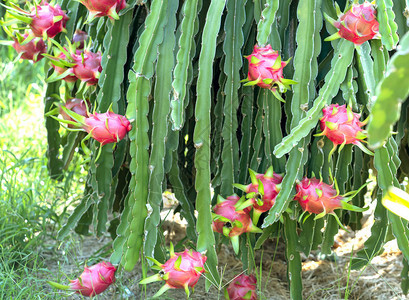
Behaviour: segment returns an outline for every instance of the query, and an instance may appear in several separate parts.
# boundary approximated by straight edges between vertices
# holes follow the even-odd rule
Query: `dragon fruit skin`
[[[89,133],[90,133],[92,137],[103,145],[110,143],[118,142],[124,138],[127,133],[132,129],[132,127],[128,119],[124,116],[109,111],[105,113],[98,113],[90,114],[85,120],[83,125],[83,129]]]
[[[84,117],[88,117],[87,106],[87,105],[83,99],[74,98],[72,99],[68,99],[64,105],[67,109],[72,111],[77,114]],[[60,108],[60,110],[59,111],[64,120],[70,121],[74,121],[65,111]],[[69,129],[70,128],[74,128],[77,127],[71,124],[68,124]],[[88,106],[89,108],[89,103]]]
[[[296,185],[296,190],[297,194],[294,196],[294,200],[298,201],[303,210],[309,212],[309,213],[320,214],[324,212],[327,213],[332,213],[336,209],[342,208],[343,206],[341,201],[343,197],[339,195],[336,189],[318,179],[314,178],[309,179],[305,177]]]
[[[169,289],[177,289],[184,288],[189,297],[189,287],[194,288],[200,277],[205,271],[204,267],[207,257],[199,252],[185,249],[184,252],[174,253],[172,242],[170,248],[170,258],[163,264],[161,264],[153,258],[147,257],[151,260],[161,269],[159,273],[144,279],[139,284],[146,284],[157,281],[165,281],[165,285],[154,295],[154,298],[161,295]]]
[[[124,0],[81,0],[81,3],[85,6],[86,6],[90,13],[91,17],[91,18],[96,17],[100,17],[107,16],[112,19],[118,19],[118,15],[117,14],[118,12],[126,7],[126,1]]]
[[[115,282],[115,274],[116,268],[109,262],[101,262],[97,264],[90,267],[85,266],[84,271],[80,276],[80,277],[74,280],[71,280],[70,289],[84,296],[92,297],[101,293],[105,291],[111,284]]]
[[[47,49],[47,48],[43,40],[41,39],[36,38],[27,43],[23,45],[20,44],[16,38],[14,38],[14,42],[12,46],[16,51],[18,53],[22,53],[21,57],[20,58],[28,60],[32,60],[34,63],[40,61],[43,57],[42,53],[46,53]],[[27,33],[23,35],[24,39],[28,37],[29,33]]]
[[[262,213],[263,212],[269,211],[274,204],[277,195],[280,190],[278,186],[281,184],[283,177],[275,172],[274,175],[271,177],[265,174],[256,174],[256,178],[261,181],[263,185],[264,193],[262,197],[263,204],[258,206],[256,198],[252,198],[253,204],[253,208],[258,211]],[[256,184],[251,183],[247,186],[246,193],[259,193],[258,187],[258,183]]]
[[[331,104],[331,105],[323,109],[323,116],[320,120],[320,127],[322,131],[322,135],[327,136],[335,145],[346,144],[354,144],[358,145],[366,136],[363,132],[363,130],[361,127],[365,125],[365,123],[359,121],[360,115],[356,113],[353,113],[351,109],[345,105],[340,106],[337,104]]]
[[[379,35],[379,24],[376,18],[377,13],[373,4],[369,2],[365,2],[362,4],[353,4],[351,8],[345,13],[338,16],[339,18],[337,21],[333,20],[327,16],[326,17],[330,22],[335,27],[339,30],[337,33],[326,39],[327,41],[332,40],[338,38],[343,38],[354,43],[356,45],[360,45],[366,41],[375,38]]]
[[[75,65],[73,68],[73,72],[76,77],[80,80],[87,83],[87,85],[94,85],[98,83],[99,74],[102,70],[101,63],[101,52],[94,53],[90,51],[86,50],[80,54],[72,54]]]
[[[284,101],[277,91],[277,87],[280,93],[283,93],[290,89],[290,85],[298,82],[283,78],[283,69],[288,63],[288,61],[284,62],[281,61],[281,57],[278,52],[272,49],[271,44],[263,47],[255,45],[252,53],[246,57],[249,63],[247,79],[242,80],[242,82],[246,82],[244,86],[254,85],[271,90],[279,100]]]
[[[197,283],[200,277],[205,271],[204,267],[207,257],[203,255],[199,252],[194,251],[185,249],[183,253],[177,253],[173,256],[166,262],[162,266],[162,270],[167,278],[165,283],[171,288],[176,288],[174,289],[189,287],[194,287]],[[181,259],[179,268],[175,265],[180,256]]]
[[[36,7],[32,8],[31,12],[29,15],[32,19],[30,26],[33,33],[36,37],[42,37],[46,31],[47,37],[52,38],[56,36],[59,33],[63,31],[66,25],[67,20],[69,19],[67,15],[63,12],[61,8],[58,4],[54,6],[51,5],[44,0],[41,4]],[[54,18],[62,15],[62,19],[54,23]]]
[[[226,290],[225,296],[227,300],[257,300],[257,292],[256,294],[257,280],[254,275],[249,275],[241,274],[235,278],[229,285]]]

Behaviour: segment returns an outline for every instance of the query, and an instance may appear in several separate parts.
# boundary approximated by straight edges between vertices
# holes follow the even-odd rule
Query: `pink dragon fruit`
[[[239,250],[239,236],[243,233],[248,232],[259,233],[263,232],[253,224],[250,215],[248,211],[241,210],[237,210],[237,206],[241,203],[237,195],[233,195],[223,199],[220,195],[218,198],[218,202],[213,208],[213,221],[212,225],[213,231],[218,232],[230,238],[235,252],[237,254]]]
[[[365,125],[367,121],[361,122],[359,121],[360,115],[356,113],[353,113],[350,107],[347,108],[346,105],[339,106],[338,104],[331,104],[331,105],[323,109],[323,116],[320,120],[320,127],[323,133],[317,134],[317,136],[324,135],[335,144],[332,153],[338,145],[342,145],[341,147],[346,144],[355,144],[363,151],[371,155],[374,154],[364,147],[361,142],[366,138],[364,131],[361,127]]]
[[[280,93],[285,93],[287,89],[291,89],[289,85],[297,83],[295,81],[283,78],[283,69],[288,63],[288,61],[282,62],[278,51],[274,51],[270,45],[263,47],[256,45],[254,47],[253,53],[246,57],[249,63],[248,74],[248,78],[241,81],[246,82],[245,86],[256,85],[262,88],[270,89],[279,100],[284,101],[281,97]],[[277,88],[279,89],[279,93],[277,92]]]
[[[67,109],[79,115],[84,117],[88,117],[88,114],[87,107],[89,107],[89,102],[86,103],[83,99],[74,98],[72,99],[68,99],[64,105],[63,106]],[[73,119],[60,107],[59,111],[64,120],[74,122],[76,121]],[[74,128],[78,126],[76,126],[72,124],[68,124],[69,129],[70,128]]]
[[[337,9],[339,16],[337,21],[324,14],[327,20],[335,27],[339,30],[338,32],[325,39],[327,42],[339,38],[343,38],[354,43],[354,44],[359,45],[371,39],[379,37],[379,24],[376,18],[376,11],[373,4],[369,2],[365,2],[362,4],[354,3],[351,8],[344,13],[340,13],[339,6]]]
[[[87,83],[87,85],[94,85],[98,83],[98,79],[101,71],[102,71],[101,62],[101,52],[94,53],[88,50],[84,50],[81,54],[71,54],[75,64],[73,67],[73,71],[75,76],[82,81]]]
[[[124,0],[81,0],[81,3],[85,6],[86,6],[89,11],[90,15],[89,19],[91,20],[95,18],[96,17],[100,17],[107,16],[112,19],[119,19],[118,12],[126,7],[126,1]]]
[[[185,249],[185,252],[174,253],[173,246],[171,243],[170,252],[170,259],[163,264],[160,263],[154,259],[148,258],[161,268],[161,271],[157,274],[142,280],[139,284],[147,284],[156,281],[165,281],[165,285],[153,296],[158,297],[169,289],[177,289],[184,288],[188,297],[190,294],[189,287],[194,288],[198,281],[201,275],[205,272],[204,265],[207,259],[207,257],[199,252]]]
[[[253,213],[253,220],[254,224],[257,224],[259,218],[262,213],[270,210],[274,204],[277,195],[281,188],[281,184],[283,177],[273,171],[273,167],[271,167],[263,174],[257,174],[254,170],[249,170],[252,183],[246,186],[238,184],[234,184],[234,186],[240,189],[248,195],[246,196],[250,199],[242,203],[238,208],[239,210],[247,207],[252,206],[254,210]]]
[[[256,294],[257,280],[254,275],[249,275],[241,274],[233,279],[233,280],[229,285],[225,291],[225,296],[226,300],[257,300],[257,292]]]
[[[101,262],[97,264],[90,267],[85,266],[82,274],[78,278],[74,280],[70,280],[71,282],[69,286],[59,284],[59,283],[48,281],[49,284],[56,288],[64,290],[70,290],[87,297],[92,297],[96,295],[100,294],[106,290],[111,284],[115,282],[115,274],[116,268],[109,262]]]
[[[17,53],[21,53],[21,54],[20,58],[28,60],[32,60],[33,62],[37,62],[43,58],[42,54],[46,53],[47,49],[47,48],[43,40],[41,39],[36,38],[23,45],[21,43],[30,35],[27,33],[22,36],[19,36],[22,38],[13,38],[15,42],[11,45],[16,51]]]
[[[86,118],[84,122],[83,129],[89,133],[92,137],[103,145],[110,143],[118,142],[124,138],[127,133],[132,129],[132,127],[128,119],[124,116],[109,111],[105,113],[97,113],[91,114]]]
[[[78,80],[74,73],[72,65],[71,67],[67,67],[66,65],[71,63],[67,57],[64,53],[65,52],[61,52],[55,57],[56,58],[51,60],[51,65],[55,70],[58,75],[66,74],[66,76],[62,78],[60,78],[68,82],[74,82]],[[78,50],[76,50],[76,55],[81,55],[82,51]],[[65,48],[64,46],[64,50],[69,51]]]
[[[321,180],[314,178],[310,178],[305,177],[299,182],[297,182],[296,189],[297,194],[294,196],[294,200],[298,201],[303,210],[307,212],[317,214],[316,219],[320,218],[328,214],[333,214],[342,228],[342,225],[334,212],[335,209],[344,209],[361,212],[366,210],[366,208],[361,208],[348,203],[358,192],[366,186],[366,184],[356,191],[351,191],[342,196],[340,194],[335,181],[335,189],[333,188],[334,184],[330,185],[325,183]]]
[[[62,10],[58,4],[54,6],[51,5],[44,0],[41,4],[31,9],[31,13],[28,15],[32,20],[30,24],[31,29],[33,33],[36,37],[42,37],[46,34],[47,37],[52,38],[65,29],[66,23],[69,18]]]
[[[84,48],[84,44],[87,39],[88,39],[88,34],[84,31],[82,31],[78,29],[74,32],[73,38],[72,40],[73,44],[77,46],[76,48],[80,50],[81,50]]]

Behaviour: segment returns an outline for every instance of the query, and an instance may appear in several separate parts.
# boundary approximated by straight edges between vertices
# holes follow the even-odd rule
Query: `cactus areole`
[[[52,38],[65,29],[66,23],[69,18],[64,12],[58,4],[53,6],[43,0],[42,4],[32,8],[30,16],[32,20],[30,24],[30,27],[34,35],[38,37],[42,37],[46,34],[47,37]]]
[[[262,88],[270,89],[278,98],[279,93],[277,92],[277,88],[280,93],[284,93],[290,88],[290,84],[295,84],[295,81],[283,78],[283,68],[287,65],[288,61],[283,62],[278,52],[272,49],[271,45],[269,45],[262,47],[255,45],[252,53],[246,57],[249,63],[247,79],[242,80],[242,82],[246,82],[244,86],[256,85]],[[282,100],[281,95],[278,100]]]
[[[357,45],[360,45],[366,41],[375,38],[379,35],[379,24],[376,18],[376,13],[377,13],[373,4],[365,1],[363,4],[353,4],[351,8],[343,14],[339,15],[339,19],[336,21],[327,16],[325,16],[330,23],[339,30],[339,31],[325,40],[329,41],[339,38],[343,38]]]
[[[226,290],[225,294],[225,298],[229,300],[257,300],[257,295],[256,291],[257,285],[257,280],[255,276],[251,275],[242,274],[233,279],[233,280],[229,285]]]
[[[190,294],[189,287],[194,288],[198,281],[201,275],[205,272],[204,265],[207,259],[207,257],[199,252],[185,249],[185,252],[174,253],[173,249],[173,245],[170,246],[170,259],[163,264],[161,264],[157,261],[151,258],[150,259],[155,262],[155,264],[161,268],[160,273],[147,278],[146,278],[139,283],[141,284],[145,284],[156,281],[165,281],[165,285],[156,293],[154,297],[158,297],[159,296],[169,289],[177,289],[184,288],[188,296]]]

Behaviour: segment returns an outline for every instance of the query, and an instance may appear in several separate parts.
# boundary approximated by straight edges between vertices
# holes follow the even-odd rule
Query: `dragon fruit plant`
[[[275,199],[281,188],[281,184],[283,177],[273,171],[273,167],[271,165],[264,174],[259,174],[254,171],[249,169],[251,179],[251,183],[247,185],[235,184],[233,185],[243,191],[249,199],[241,204],[237,209],[244,209],[251,206],[253,207],[253,223],[257,225],[260,215],[264,212],[269,211],[275,203]]]
[[[281,61],[281,57],[278,52],[272,49],[271,44],[263,47],[255,45],[252,53],[246,57],[249,63],[248,72],[248,77],[241,82],[246,82],[244,86],[251,86],[256,85],[262,88],[270,89],[278,100],[285,102],[281,96],[281,93],[285,93],[289,89],[291,84],[296,84],[297,82],[283,77],[283,68],[288,64],[289,60],[285,62]]]
[[[241,274],[233,279],[225,291],[225,300],[257,300],[257,295],[256,291],[257,285],[257,280],[255,276],[251,274],[252,275]]]
[[[332,154],[336,149],[338,145],[341,145],[340,150],[347,144],[352,144],[356,145],[364,152],[373,156],[373,153],[366,148],[362,143],[367,136],[362,128],[368,121],[359,122],[360,114],[354,113],[350,107],[346,107],[346,105],[339,106],[338,104],[332,104],[322,109],[324,115],[320,119],[320,127],[322,132],[316,136],[326,136],[329,140],[333,142],[334,146],[330,154]]]
[[[238,209],[238,208],[242,202],[239,196],[235,195],[230,196],[225,199],[219,195],[218,198],[218,202],[213,208],[213,218],[212,227],[214,231],[222,234],[230,239],[234,250],[237,255],[239,251],[239,236],[245,232],[260,233],[263,231],[255,226],[252,221],[248,210]]]
[[[379,24],[376,18],[377,11],[372,3],[366,1],[362,4],[354,3],[345,13],[341,13],[337,3],[335,2],[338,14],[338,20],[333,19],[324,13],[324,15],[331,24],[339,30],[339,31],[324,40],[328,41],[343,38],[354,43],[356,45],[360,45],[366,41],[379,37]]]
[[[154,295],[154,298],[158,297],[170,289],[184,289],[189,298],[190,292],[189,288],[190,286],[194,292],[194,287],[197,283],[200,277],[205,271],[204,265],[207,259],[207,257],[199,252],[185,249],[183,252],[175,253],[173,247],[172,242],[170,245],[170,257],[163,265],[153,258],[147,257],[156,264],[156,268],[160,270],[159,273],[144,279],[139,282],[139,284],[146,284],[157,281],[165,281],[165,285]]]
[[[13,18],[28,24],[34,37],[42,37],[43,39],[56,37],[55,36],[59,33],[65,30],[66,24],[69,18],[57,3],[54,7],[46,1],[42,1],[40,5],[35,4],[35,5],[31,7],[30,11],[26,11],[15,5],[8,7],[8,12]]]
[[[312,214],[316,214],[315,220],[323,217],[327,214],[332,214],[336,219],[340,226],[345,229],[334,212],[335,209],[344,209],[352,211],[362,212],[368,209],[366,208],[361,208],[348,203],[360,190],[366,186],[366,184],[357,190],[355,191],[351,191],[343,195],[339,195],[339,190],[335,180],[332,185],[324,183],[321,179],[304,177],[301,181],[297,182],[296,187],[296,194],[293,200],[298,201],[303,211]]]
[[[50,285],[58,289],[74,291],[79,294],[83,296],[90,297],[100,294],[106,290],[111,284],[115,282],[115,276],[116,268],[109,262],[101,262],[90,267],[85,266],[82,274],[78,278],[74,280],[70,280],[70,285],[68,286],[57,283],[56,282],[48,281]]]
[[[67,51],[68,51],[66,47],[64,47],[64,51],[59,52],[59,54],[53,57],[49,56],[51,66],[55,69],[55,73],[49,77],[48,81],[50,82],[55,80],[57,79],[61,79],[67,82],[76,82],[78,79],[75,75],[73,71],[73,67],[76,64],[72,63],[68,63],[67,55],[70,56],[69,54],[66,55]],[[81,55],[81,50],[75,50],[77,55]]]
[[[35,38],[26,43],[22,42],[29,36],[29,33],[25,33],[23,36],[17,33],[15,38],[13,36],[14,43],[13,41],[12,46],[20,56],[21,59],[32,60],[34,63],[39,61],[45,56],[43,56],[47,51],[47,47],[45,43],[42,39]]]
[[[80,2],[88,9],[89,13],[88,21],[92,20],[96,17],[100,17],[107,16],[111,19],[119,19],[118,12],[126,7],[126,0],[101,0],[103,1],[95,0],[81,0]]]

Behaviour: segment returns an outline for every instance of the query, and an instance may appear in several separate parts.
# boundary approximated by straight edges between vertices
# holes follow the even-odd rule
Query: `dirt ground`
[[[348,277],[348,269],[352,248],[355,253],[362,248],[364,242],[370,234],[370,229],[373,219],[369,210],[362,231],[348,233],[342,230],[336,237],[337,247],[334,251],[337,257],[336,261],[322,260],[318,259],[317,253],[312,253],[308,258],[303,257],[302,273],[303,281],[303,293],[304,299],[351,299],[370,300],[377,299],[382,300],[409,299],[409,298],[402,294],[400,286],[400,274],[402,267],[402,254],[395,241],[388,242],[382,255],[375,257],[365,269],[357,271],[352,270]],[[284,243],[280,240],[276,249],[276,241],[267,241],[264,246],[262,266],[262,290],[259,294],[259,299],[279,300],[290,299],[286,274],[286,264],[284,258]],[[73,261],[77,262],[84,261],[104,245],[110,242],[109,236],[98,239],[91,237],[79,238],[73,235],[70,241],[72,245],[60,246],[59,250],[43,254],[47,262],[47,266],[52,272],[54,267],[62,270],[69,275],[74,276],[78,274],[80,266],[76,266]],[[149,284],[146,290],[137,284],[141,279],[141,269],[138,264],[133,272],[120,272],[117,276],[117,283],[95,299],[149,299],[162,286],[164,282]],[[219,270],[224,269],[223,281],[222,285],[226,284],[232,279],[243,271],[241,261],[234,257],[232,248],[223,245],[219,254]],[[184,225],[177,212],[174,216],[170,207],[162,213],[165,221],[167,239],[176,242],[184,236]],[[195,292],[191,295],[191,299],[224,299],[222,289],[217,289],[213,285],[207,293],[205,289],[205,280],[200,279],[195,288]],[[187,299],[183,290],[171,290],[159,299]],[[82,299],[81,296],[64,293],[70,299]],[[61,277],[61,282],[68,281]],[[345,298],[346,291],[350,297]],[[61,257],[68,257],[62,261]],[[276,254],[273,260],[275,250]]]

